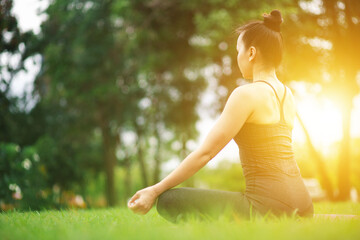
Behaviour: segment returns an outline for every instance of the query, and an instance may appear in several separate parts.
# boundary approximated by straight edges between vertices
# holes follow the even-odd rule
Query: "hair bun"
[[[264,20],[264,25],[271,29],[275,31],[280,32],[280,25],[283,21],[283,19],[279,10],[275,10],[271,11],[270,15],[266,13],[263,14]]]

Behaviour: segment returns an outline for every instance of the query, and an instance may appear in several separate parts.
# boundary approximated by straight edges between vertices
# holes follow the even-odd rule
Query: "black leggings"
[[[254,214],[255,214],[249,201],[243,193],[219,190],[194,188],[186,187],[179,188],[170,189],[162,193],[158,198],[156,207],[159,214],[166,219],[174,223],[188,219],[188,217],[194,217],[200,219],[217,219],[221,216],[225,216],[230,218],[239,217],[249,219]]]

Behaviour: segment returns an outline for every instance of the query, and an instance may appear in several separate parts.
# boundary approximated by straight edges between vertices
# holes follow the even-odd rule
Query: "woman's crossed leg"
[[[191,217],[202,219],[217,219],[221,216],[233,218],[234,217],[241,217],[246,219],[250,219],[251,206],[250,202],[242,192],[235,192],[210,189],[204,189],[185,187],[177,188],[170,189],[164,192],[158,197],[157,204],[157,210],[160,215],[171,222],[175,223],[181,220],[185,220]]]

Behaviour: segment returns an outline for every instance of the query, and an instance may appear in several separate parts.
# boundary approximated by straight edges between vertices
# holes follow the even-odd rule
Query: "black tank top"
[[[285,87],[284,95],[281,101],[272,85],[265,81],[256,81],[266,83],[273,89],[280,107],[280,122],[272,124],[265,124],[245,123],[234,139],[239,149],[241,163],[246,183],[246,189],[245,193],[256,208],[261,211],[272,209],[276,211],[284,212],[290,212],[297,208],[301,214],[310,214],[312,210],[312,202],[308,192],[302,180],[299,168],[295,160],[292,145],[292,127],[286,124],[284,118],[283,105],[286,94],[286,87]]]

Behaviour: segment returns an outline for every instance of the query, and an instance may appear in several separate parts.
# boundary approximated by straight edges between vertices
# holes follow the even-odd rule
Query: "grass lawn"
[[[278,239],[324,239],[328,240],[335,239],[360,239],[360,220],[349,219],[343,220],[282,218],[273,220],[263,219],[232,221],[225,219],[213,221],[201,221],[193,220],[174,225],[160,217],[154,208],[145,215],[136,215],[126,208],[116,208],[112,209],[82,210],[45,211],[35,212],[13,212],[0,213],[0,240],[13,239],[103,239],[179,239],[183,240],[194,239]],[[360,215],[360,203],[347,203],[314,203],[315,213],[338,214],[353,214]]]

